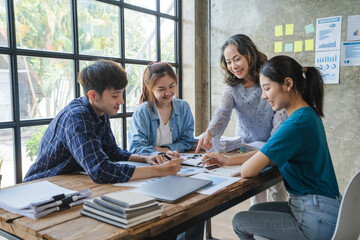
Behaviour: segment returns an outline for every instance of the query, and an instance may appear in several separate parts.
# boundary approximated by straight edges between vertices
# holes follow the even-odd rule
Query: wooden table
[[[35,239],[64,239],[68,240],[75,239],[149,239],[169,239],[189,228],[218,214],[281,181],[282,177],[277,169],[272,169],[263,173],[256,177],[248,179],[243,179],[209,196],[201,194],[194,193],[174,204],[163,203],[163,213],[161,217],[141,224],[129,229],[124,229],[113,226],[79,214],[82,205],[71,208],[62,212],[53,213],[37,220],[33,220],[20,215],[11,213],[0,208],[0,229],[24,239],[28,240]],[[122,190],[129,189],[129,187],[116,187],[111,184],[96,184],[86,175],[74,173],[72,174],[56,176],[46,179],[60,186],[73,190],[81,190],[90,187],[93,197],[112,192]]]

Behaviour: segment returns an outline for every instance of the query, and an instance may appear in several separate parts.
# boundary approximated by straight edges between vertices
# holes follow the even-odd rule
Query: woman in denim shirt
[[[283,177],[286,188],[290,195],[290,202],[275,202],[263,203],[252,206],[249,211],[237,213],[233,220],[233,228],[240,239],[253,239],[253,235],[257,235],[272,239],[331,239],[335,228],[339,209],[341,201],[341,197],[326,138],[325,130],[321,119],[324,115],[323,108],[324,87],[320,72],[315,67],[303,67],[293,59],[287,56],[276,56],[264,64],[260,71],[260,83],[263,90],[262,99],[266,100],[274,111],[285,108],[289,117],[281,124],[279,128],[256,154],[244,162],[239,156],[225,157],[218,154],[208,153],[204,158],[212,158],[207,164],[217,163],[222,165],[243,164],[241,168],[241,174],[243,178],[256,176],[261,170],[271,162],[277,165]]]
[[[140,100],[140,105],[133,114],[130,126],[128,137],[131,152],[144,155],[154,155],[162,152],[166,152],[170,155],[179,156],[178,152],[183,152],[192,148],[194,140],[193,134],[194,130],[194,120],[188,103],[183,100],[175,98],[177,90],[177,77],[171,66],[168,63],[162,62],[152,63],[144,70],[142,94]]]

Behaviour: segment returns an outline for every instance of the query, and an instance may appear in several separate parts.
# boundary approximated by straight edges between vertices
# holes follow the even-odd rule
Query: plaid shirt
[[[101,183],[127,182],[133,174],[135,167],[127,164],[117,164],[116,161],[127,161],[131,154],[126,150],[122,150],[117,146],[116,141],[110,127],[109,115],[105,114],[99,118],[85,96],[74,100],[68,105],[55,117],[46,130],[39,147],[38,156],[37,161],[31,166],[24,179],[24,182],[71,172],[85,170],[94,182]]]

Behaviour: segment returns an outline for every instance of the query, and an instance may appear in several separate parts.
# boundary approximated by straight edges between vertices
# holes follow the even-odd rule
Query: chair
[[[336,226],[332,240],[356,240],[360,238],[360,169],[352,178],[349,183],[345,191],[340,207],[337,221]],[[254,239],[259,240],[265,240],[268,239],[254,234]]]
[[[336,226],[332,240],[341,240],[345,239],[354,240],[358,239],[360,232],[360,169],[352,178],[349,183],[344,193],[343,199],[340,206],[339,213]]]

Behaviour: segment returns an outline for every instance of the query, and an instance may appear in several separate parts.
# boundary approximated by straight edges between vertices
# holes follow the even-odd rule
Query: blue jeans
[[[236,214],[233,220],[233,229],[240,239],[253,239],[253,235],[257,235],[276,240],[287,239],[300,240],[331,239],[335,229],[341,199],[334,199],[318,195],[296,195],[290,194],[290,198],[289,202],[270,202],[257,204],[253,206],[247,211]]]

